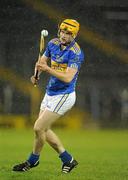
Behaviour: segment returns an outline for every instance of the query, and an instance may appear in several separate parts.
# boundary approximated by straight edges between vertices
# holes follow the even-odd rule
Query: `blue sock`
[[[27,161],[31,164],[35,164],[39,159],[39,155],[31,153]]]
[[[63,151],[65,152],[61,153],[59,157],[63,163],[67,163],[67,162],[71,161],[72,157],[67,151]]]

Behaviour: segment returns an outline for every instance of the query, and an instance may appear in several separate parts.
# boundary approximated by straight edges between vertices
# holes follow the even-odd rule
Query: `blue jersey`
[[[61,72],[65,72],[68,66],[69,67],[70,67],[78,69],[73,79],[70,83],[66,83],[60,80],[54,76],[51,76],[46,89],[47,94],[51,96],[54,95],[71,93],[71,92],[75,91],[75,88],[79,70],[82,62],[83,62],[84,58],[84,55],[78,44],[75,41],[75,40],[71,42],[69,46],[67,46],[63,51],[60,46],[60,42],[58,38],[56,38],[49,41],[49,42],[44,53],[44,55],[50,58],[51,60],[51,68],[55,69],[57,71]]]

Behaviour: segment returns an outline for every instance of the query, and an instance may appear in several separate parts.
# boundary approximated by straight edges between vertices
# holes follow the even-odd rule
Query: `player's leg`
[[[49,127],[49,125],[50,127],[52,123],[57,120],[60,116],[59,114],[58,114],[50,111],[46,109],[44,111],[40,113],[39,117],[35,123],[34,128],[35,136],[33,148],[33,153],[36,154],[40,154],[41,151],[44,144],[46,140],[46,133]]]
[[[59,154],[59,158],[60,158],[63,164],[62,167],[62,171],[66,173],[70,172],[74,167],[78,164],[76,160],[74,160],[71,154],[67,152],[62,144],[62,143],[56,134],[50,129],[49,128],[46,132],[46,140],[53,149],[55,149],[55,151]],[[62,100],[62,104],[60,101],[58,102],[54,109],[54,104],[53,102],[53,106],[51,106],[51,110],[54,110],[55,108],[56,113],[61,115],[61,116],[70,109],[74,105],[75,101],[75,93],[73,92],[74,93],[58,96],[57,95],[57,100],[61,99]],[[54,103],[54,100],[53,101]]]
[[[60,154],[65,151],[64,146],[63,147],[62,143],[57,135],[50,129],[49,128],[46,132],[46,140],[53,149],[59,154]]]
[[[46,132],[46,140],[53,149],[59,154],[59,158],[61,159],[62,163],[62,172],[67,173],[71,171],[72,169],[78,165],[78,162],[75,160],[74,159],[70,153],[66,151],[59,138],[51,129],[48,129]]]
[[[28,160],[24,163],[14,166],[13,169],[15,171],[25,171],[29,169],[38,165],[39,163],[39,156],[42,148],[45,142],[45,140],[59,153],[59,157],[60,157],[63,163],[62,167],[62,171],[66,173],[71,171],[78,163],[74,160],[73,159],[71,155],[65,151],[65,150],[61,142],[57,136],[50,129],[48,132],[48,129],[54,121],[58,119],[60,116],[62,114],[67,111],[67,109],[71,108],[74,102],[74,100],[72,100],[72,95],[67,98],[69,96],[65,95],[63,96],[57,97],[51,101],[52,103],[51,109],[49,110],[42,108],[40,108],[44,110],[45,111],[41,111],[37,120],[35,123],[34,128],[35,134],[35,138],[34,142],[33,151]],[[62,107],[60,112],[60,108],[58,108],[63,106],[60,103],[57,102],[58,99],[61,103],[60,99],[64,100],[62,102],[65,102],[66,98],[68,101],[64,104],[69,104],[69,106],[64,106]],[[42,103],[42,107],[45,107],[45,103],[44,103],[46,98],[45,97]],[[55,105],[56,108],[56,114],[53,110]],[[59,105],[57,107],[56,104]],[[54,105],[55,101],[56,103]],[[51,100],[51,96],[50,99]]]
[[[39,159],[40,153],[45,142],[46,136],[45,134],[48,128],[54,121],[60,117],[61,116],[57,114],[46,109],[44,111],[40,113],[38,118],[35,123],[34,128],[35,136],[33,148],[33,152],[32,152],[27,160],[23,163],[17,165],[13,167],[13,171],[26,171],[33,167],[37,166],[39,163]]]

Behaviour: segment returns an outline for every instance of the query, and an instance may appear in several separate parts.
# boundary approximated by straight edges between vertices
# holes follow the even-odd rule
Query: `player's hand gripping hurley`
[[[48,36],[48,31],[46,30],[42,30],[41,32],[40,45],[40,50],[38,60],[39,63],[40,61],[40,60],[42,53],[44,49],[44,37]],[[39,72],[36,68],[35,71],[35,75],[34,76],[35,80],[34,87],[38,86],[37,85],[37,82],[39,78]]]

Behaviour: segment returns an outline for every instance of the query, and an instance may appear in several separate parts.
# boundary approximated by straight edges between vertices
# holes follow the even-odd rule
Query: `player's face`
[[[60,36],[59,36],[61,44],[66,46],[66,45],[70,44],[71,41],[73,41],[73,38],[71,33],[67,31],[63,30],[60,31]]]

